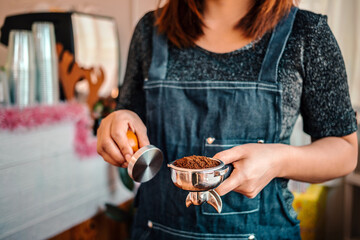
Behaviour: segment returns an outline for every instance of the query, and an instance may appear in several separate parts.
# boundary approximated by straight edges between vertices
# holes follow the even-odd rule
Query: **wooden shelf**
[[[352,173],[347,176],[346,176],[345,180],[346,178],[346,183],[354,185],[360,187],[360,173],[356,173],[354,172]]]
[[[47,240],[58,240],[71,239],[75,240],[88,239],[130,239],[130,234],[131,222],[128,221],[118,222],[109,218],[104,212],[102,212],[89,219]],[[118,206],[123,210],[127,211],[131,208],[133,203],[133,199],[131,199]],[[351,240],[357,240],[355,239],[348,239]]]

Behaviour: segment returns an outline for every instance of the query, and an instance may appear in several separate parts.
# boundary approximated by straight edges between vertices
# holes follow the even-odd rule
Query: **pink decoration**
[[[19,129],[32,129],[34,128],[66,121],[75,121],[76,126],[75,129],[74,144],[75,152],[82,158],[93,156],[97,154],[96,149],[96,138],[91,134],[92,120],[86,106],[78,103],[71,102],[69,103],[62,103],[55,105],[40,105],[21,109],[16,107],[6,108],[0,108],[0,129],[12,131]]]

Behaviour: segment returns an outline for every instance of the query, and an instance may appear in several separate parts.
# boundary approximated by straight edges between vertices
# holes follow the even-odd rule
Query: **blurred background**
[[[122,83],[130,40],[136,23],[146,12],[157,8],[158,0],[24,0],[10,1],[0,0],[0,23],[1,28],[0,60],[0,239],[128,239],[133,212],[132,199],[137,188],[124,172],[108,165],[96,153],[96,140],[94,132],[101,119],[114,110],[118,88]],[[318,185],[290,182],[290,187],[295,196],[294,207],[299,214],[303,239],[360,239],[360,167],[349,176]],[[355,109],[360,110],[360,0],[300,0],[300,8],[327,15],[329,24],[337,39],[345,59],[352,102]],[[295,145],[307,144],[311,140],[302,131],[302,123],[299,117],[291,142]],[[30,93],[26,99],[22,99],[23,93]],[[24,51],[20,57],[16,55],[16,51]],[[34,36],[33,40],[27,39],[29,34]],[[15,88],[21,92],[6,91]],[[25,65],[22,70],[16,67]]]

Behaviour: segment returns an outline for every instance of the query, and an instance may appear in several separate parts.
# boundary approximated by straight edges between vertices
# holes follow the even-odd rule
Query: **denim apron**
[[[183,79],[177,81],[166,78],[168,53],[167,39],[154,31],[152,62],[149,71],[149,78],[143,82],[146,96],[146,123],[150,142],[164,151],[164,164],[159,172],[151,181],[141,184],[135,200],[137,210],[132,232],[132,240],[151,239],[264,239],[269,240],[292,239],[300,239],[299,222],[290,216],[283,193],[287,191],[287,180],[278,178],[273,180],[254,198],[250,199],[239,193],[231,192],[221,197],[223,202],[222,213],[217,213],[215,209],[206,203],[199,206],[186,207],[185,200],[188,192],[178,188],[172,183],[167,163],[188,155],[202,155],[211,157],[218,152],[239,145],[249,143],[289,143],[288,139],[280,141],[281,121],[281,86],[277,79],[278,64],[291,31],[297,8],[293,8],[288,16],[279,23],[272,34],[257,81],[243,81],[235,79],[231,81],[220,81],[213,79],[194,81]],[[207,141],[210,137],[214,141]]]

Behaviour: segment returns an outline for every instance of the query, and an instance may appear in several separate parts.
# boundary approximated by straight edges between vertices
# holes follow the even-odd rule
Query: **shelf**
[[[117,169],[110,166],[98,156],[80,158],[75,151],[73,143],[76,121],[71,119],[66,121],[42,126],[27,130],[11,131],[0,130],[0,180],[1,184],[0,197],[0,239],[46,239],[74,226],[95,215],[107,203],[119,204],[133,197],[133,194],[124,187],[117,176]],[[75,237],[63,239],[81,239]]]
[[[347,176],[346,176],[345,180],[346,178],[346,183],[358,186],[359,188],[360,186],[360,174],[358,173],[352,172],[354,173],[352,173]]]

